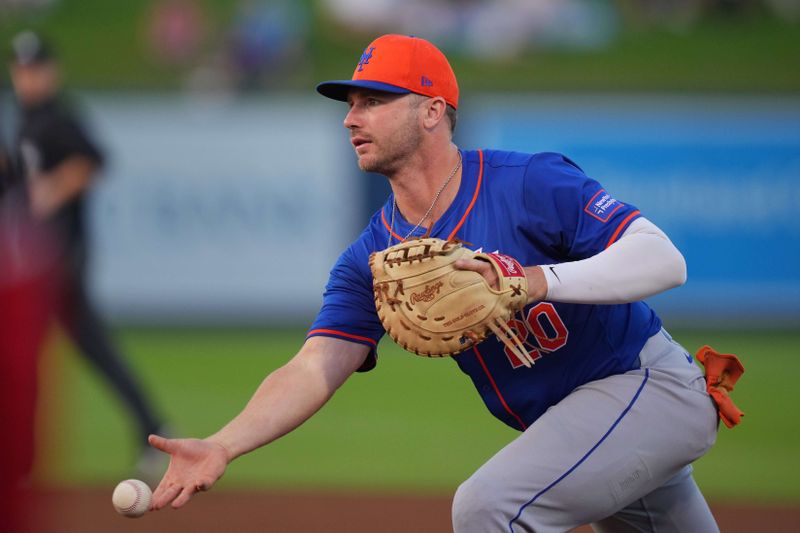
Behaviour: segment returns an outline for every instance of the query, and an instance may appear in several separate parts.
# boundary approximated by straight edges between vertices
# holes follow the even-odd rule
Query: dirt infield
[[[229,532],[244,533],[318,533],[438,533],[450,531],[450,497],[387,496],[299,492],[262,492],[220,491],[200,495],[185,508],[177,511],[167,509],[136,519],[121,518],[113,509],[110,500],[112,488],[104,489],[53,491],[41,493],[35,503],[35,511],[31,531],[38,533],[118,533],[183,533]],[[759,507],[711,505],[723,532],[736,533],[770,531],[800,531],[800,507]],[[586,533],[591,531],[587,526],[575,531]]]

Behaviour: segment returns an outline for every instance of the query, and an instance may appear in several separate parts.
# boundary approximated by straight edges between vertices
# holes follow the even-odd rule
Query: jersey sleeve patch
[[[584,212],[595,218],[601,222],[605,223],[611,218],[614,213],[625,205],[614,198],[602,188],[592,197],[584,208]]]

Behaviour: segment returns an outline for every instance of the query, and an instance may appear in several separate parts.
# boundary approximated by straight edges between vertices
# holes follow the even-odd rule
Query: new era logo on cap
[[[346,101],[350,88],[358,87],[400,94],[411,92],[431,97],[441,97],[455,109],[458,105],[459,90],[455,75],[447,59],[441,51],[428,41],[416,37],[391,34],[379,37],[367,46],[361,56],[350,80],[335,80],[321,83],[316,87],[319,93],[330,98]]]

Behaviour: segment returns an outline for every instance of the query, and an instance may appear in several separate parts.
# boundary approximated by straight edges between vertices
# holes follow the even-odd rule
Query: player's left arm
[[[647,219],[640,217],[633,221],[616,242],[594,256],[576,261],[550,265],[544,265],[526,268],[529,285],[529,301],[545,300],[557,302],[597,304],[617,304],[639,301],[685,283],[687,276],[686,263],[683,256],[663,231]]]
[[[586,304],[618,304],[639,301],[684,283],[686,279],[686,265],[683,257],[664,232],[642,216],[633,205],[619,202],[597,182],[589,177],[573,162],[561,154],[543,153],[532,157],[522,181],[521,202],[509,202],[518,210],[521,232],[542,250],[551,251],[550,256],[560,264],[526,265],[529,302],[544,301]],[[478,271],[492,284],[493,269],[476,261],[460,267]]]
[[[686,280],[686,264],[682,255],[663,231],[645,218],[640,217],[633,221],[616,242],[594,256],[576,261],[550,265],[529,266],[525,268],[528,285],[528,303],[545,300],[555,302],[595,304],[617,304],[638,301],[683,284]],[[497,274],[485,261],[464,260],[456,263],[459,268],[476,271],[482,274],[493,288],[497,286]]]

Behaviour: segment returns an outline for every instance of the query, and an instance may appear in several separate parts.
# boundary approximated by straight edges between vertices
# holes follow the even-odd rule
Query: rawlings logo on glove
[[[529,368],[533,362],[527,350],[514,332],[507,324],[515,312],[523,308],[527,301],[527,281],[522,266],[513,258],[499,254],[478,254],[463,247],[460,242],[429,238],[420,238],[403,242],[371,255],[369,262],[373,277],[374,298],[378,315],[388,334],[403,348],[416,354],[431,357],[443,357],[457,354],[484,340],[490,334],[494,332]],[[456,269],[453,264],[460,259],[476,259],[486,261],[492,265],[498,277],[498,289],[494,290],[480,273]]]
[[[440,281],[432,285],[426,285],[424,290],[420,293],[412,293],[410,301],[412,305],[419,302],[428,302],[432,301],[439,292],[443,284],[444,283]]]

